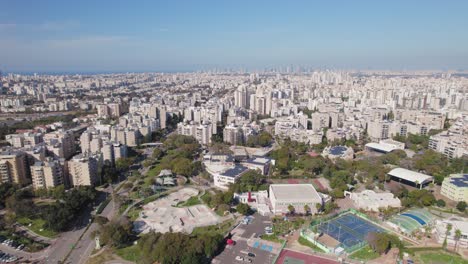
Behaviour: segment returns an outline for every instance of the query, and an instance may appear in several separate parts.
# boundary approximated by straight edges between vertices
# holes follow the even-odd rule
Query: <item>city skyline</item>
[[[213,1],[165,3],[158,2],[118,3],[104,1],[97,3],[90,2],[64,3],[57,1],[30,2],[26,1],[4,4],[0,13],[0,70],[7,72],[107,72],[188,71],[207,70],[215,68],[228,68],[252,70],[291,65],[301,65],[312,68],[351,69],[363,70],[372,69],[405,70],[466,70],[468,66],[468,35],[464,33],[468,25],[468,18],[464,15],[468,2],[450,1],[443,4],[433,1],[422,1],[377,3],[370,1],[324,3],[299,1],[293,3],[271,2],[254,2],[219,3]]]

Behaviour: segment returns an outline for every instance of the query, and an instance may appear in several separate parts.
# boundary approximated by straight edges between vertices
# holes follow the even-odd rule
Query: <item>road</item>
[[[93,232],[97,231],[100,226],[96,223],[92,223],[88,229],[87,229],[70,254],[66,260],[66,263],[80,264],[85,263],[95,247],[95,242],[92,236]],[[100,215],[109,218],[107,219],[112,219],[116,213],[117,209],[113,200],[112,199]]]
[[[94,208],[90,205],[78,220],[75,226],[72,230],[62,233],[58,239],[45,251],[45,263],[58,263],[66,258],[70,251],[70,250],[75,251],[74,249],[79,242],[81,237],[84,236],[85,232],[91,228],[87,228],[92,219],[91,211],[92,212]],[[111,201],[106,207],[103,213],[110,206],[114,205]],[[104,194],[99,200],[105,200]],[[110,192],[107,189],[106,192]]]

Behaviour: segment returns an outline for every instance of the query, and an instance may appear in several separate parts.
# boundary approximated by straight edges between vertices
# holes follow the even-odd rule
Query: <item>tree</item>
[[[124,158],[120,158],[116,160],[115,164],[115,168],[120,171],[127,171],[133,163],[135,159],[132,157],[128,157]]]
[[[444,200],[440,199],[436,201],[436,203],[438,207],[445,207],[446,206],[446,202]]]
[[[367,240],[368,242],[370,247],[376,252],[380,254],[386,253],[391,247],[391,241],[388,236],[384,233],[382,233],[370,232],[367,236]]]
[[[334,202],[330,201],[326,203],[325,204],[324,209],[324,213],[326,214],[330,213],[334,210],[340,207]]]
[[[95,222],[102,226],[108,223],[109,222],[107,218],[103,216],[97,215],[94,218]]]
[[[444,246],[443,244],[444,249],[446,249],[447,243],[447,238],[451,231],[453,226],[452,227],[452,223],[451,225],[450,223],[446,225],[446,230],[444,242]]]
[[[255,170],[249,170],[236,180],[236,183],[230,186],[230,190],[237,193],[241,192],[256,191],[260,190],[261,189],[267,189],[268,186],[264,186],[264,185],[266,181],[266,176]]]
[[[230,206],[226,204],[220,204],[217,208],[218,211],[223,213],[230,210]]]
[[[247,215],[249,214],[251,209],[249,205],[248,204],[240,203],[239,203],[236,208],[237,212],[243,215]]]
[[[457,251],[457,246],[460,239],[462,235],[462,233],[460,229],[456,229],[455,232],[455,237],[454,235],[455,243],[454,250]]]
[[[309,215],[311,210],[310,206],[306,204],[305,206],[304,204],[304,211],[306,215]]]
[[[190,160],[186,158],[176,158],[172,163],[172,170],[177,174],[182,175],[187,177],[192,175],[193,171],[192,164],[191,160]]]
[[[126,217],[116,220],[112,221],[102,227],[99,234],[100,238],[103,243],[112,247],[120,248],[126,245],[130,242],[133,235],[132,230],[133,227],[131,223]]]
[[[162,157],[164,153],[161,149],[157,148],[156,148],[153,150],[152,157],[155,161],[156,160]]]
[[[457,203],[456,207],[459,211],[464,212],[466,210],[467,204],[466,202],[462,201],[461,201]]]
[[[295,213],[295,209],[293,205],[289,204],[291,205],[288,205],[288,210],[290,214],[294,214]]]
[[[321,203],[317,203],[316,206],[317,212],[320,212],[322,209],[322,204]]]
[[[5,199],[10,196],[11,196],[16,192],[17,188],[17,186],[13,184],[9,183],[2,183],[4,184],[0,184],[0,208],[4,207],[5,205]]]

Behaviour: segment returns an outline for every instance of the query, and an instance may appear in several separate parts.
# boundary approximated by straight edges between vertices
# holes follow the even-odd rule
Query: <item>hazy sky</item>
[[[323,68],[368,69],[468,69],[468,1],[392,0],[353,1],[349,0],[297,1],[292,0],[272,1],[239,0],[133,1],[75,0],[71,1],[33,0],[0,0],[0,70],[7,71],[158,71],[190,70],[202,68],[245,66],[252,69],[278,65],[306,65]]]

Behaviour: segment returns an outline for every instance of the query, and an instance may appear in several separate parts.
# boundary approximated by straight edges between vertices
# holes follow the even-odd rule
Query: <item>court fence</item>
[[[360,242],[351,246],[347,245],[342,242],[335,248],[331,248],[320,242],[316,240],[317,235],[320,231],[319,230],[320,225],[330,221],[343,215],[352,214],[356,216],[364,219],[372,223],[382,223],[378,219],[374,219],[359,211],[352,208],[350,209],[329,215],[313,220],[308,228],[301,230],[300,235],[307,240],[319,248],[327,253],[335,253],[336,250],[340,248],[344,249],[347,253],[351,253],[360,249],[367,245],[367,242],[363,241]]]

